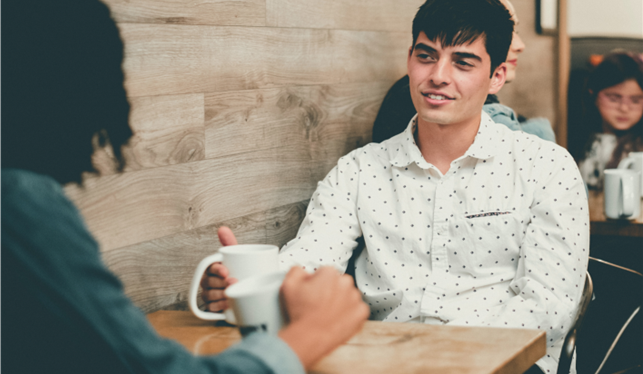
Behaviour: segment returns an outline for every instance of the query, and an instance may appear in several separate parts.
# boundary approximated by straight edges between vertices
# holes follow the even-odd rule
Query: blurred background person
[[[622,51],[606,55],[601,63],[593,70],[588,78],[583,100],[584,108],[582,123],[587,127],[586,138],[582,140],[585,145],[585,151],[578,163],[583,178],[589,189],[602,190],[605,169],[616,168],[621,160],[627,157],[630,152],[643,152],[643,62],[640,55],[634,53]]]
[[[381,142],[404,131],[412,117],[417,113],[411,100],[408,74],[396,82],[389,90],[383,101],[373,127],[372,142]],[[522,131],[550,141],[555,141],[555,135],[549,120],[541,117],[528,119],[516,114],[514,110],[500,103],[497,95],[493,94],[487,96],[483,110],[496,122],[504,125],[515,131]],[[512,3],[508,0],[501,0],[510,13],[515,24],[512,41],[506,60],[507,73],[506,78],[506,83],[512,82],[516,77],[519,55],[525,50],[525,45],[516,30],[519,20]]]

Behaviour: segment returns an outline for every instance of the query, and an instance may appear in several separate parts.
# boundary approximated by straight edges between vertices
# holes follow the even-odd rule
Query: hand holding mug
[[[224,289],[235,281],[255,276],[278,271],[278,247],[271,245],[231,245],[220,248],[218,252],[205,258],[198,264],[191,283],[188,298],[188,304],[191,310],[198,318],[206,320],[225,320],[234,324],[234,316],[230,310],[225,313],[210,313],[199,310],[197,303],[197,296],[199,285],[203,287],[203,297],[209,305],[206,310],[219,310],[224,309],[228,306],[224,294]],[[219,233],[221,244],[236,243],[234,236],[228,228],[220,228]]]
[[[224,294],[224,290],[229,286],[237,282],[237,279],[230,276],[229,270],[222,263],[213,263],[205,272],[201,281],[201,286],[203,290],[202,294],[202,298],[205,303],[207,311],[216,312],[224,310],[229,307]],[[220,243],[224,246],[230,246],[237,245],[238,241],[230,228],[223,226],[218,229],[218,235]]]

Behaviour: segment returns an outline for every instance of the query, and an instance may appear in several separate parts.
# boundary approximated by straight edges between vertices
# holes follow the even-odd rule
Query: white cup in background
[[[252,277],[275,272],[279,270],[278,254],[279,248],[273,245],[264,245],[252,244],[250,245],[240,245],[228,246],[220,248],[218,252],[203,259],[198,265],[195,271],[190,287],[188,298],[188,304],[193,314],[199,318],[205,320],[225,320],[230,323],[235,324],[234,314],[230,308],[223,313],[216,313],[203,311],[198,308],[197,297],[198,291],[203,274],[210,265],[216,262],[222,262],[225,267],[229,270],[230,276],[240,281]]]
[[[640,172],[626,169],[606,169],[604,173],[605,177],[604,192],[605,214],[607,218],[616,219],[636,219],[640,214],[640,182],[641,184]]]
[[[282,271],[248,278],[232,285],[226,289],[225,293],[233,311],[242,336],[245,336],[254,331],[261,331],[275,335],[286,323],[287,318],[284,308],[282,307],[279,294],[281,285],[285,277],[286,272]]]
[[[621,160],[618,166],[618,169],[629,169],[637,171],[641,174],[640,189],[640,196],[643,197],[643,152],[631,152],[628,157]]]

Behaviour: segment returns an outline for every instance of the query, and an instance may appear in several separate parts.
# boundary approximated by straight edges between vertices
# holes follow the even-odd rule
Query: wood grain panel
[[[80,209],[90,229],[105,251],[150,240],[216,223],[310,198],[318,180],[322,178],[332,166],[326,160],[310,160],[299,157],[283,157],[289,154],[298,154],[296,149],[283,147],[278,149],[272,149],[229,156],[215,159],[88,179],[85,190],[72,185],[66,187],[67,193]]]
[[[201,0],[188,2],[183,0],[104,0],[112,12],[112,17],[116,22],[123,23],[190,24],[219,25],[265,26],[265,0]]]
[[[126,171],[204,160],[204,94],[191,94],[189,95],[177,95],[130,98],[131,107],[130,122],[134,135],[125,151],[126,163]]]
[[[410,42],[408,33],[392,32],[236,27],[160,25],[138,24],[120,24],[121,34],[125,42],[125,54],[126,88],[130,97],[172,94],[230,91],[292,85],[306,85],[359,82],[369,82],[376,78],[380,80],[396,80],[406,73],[406,52]]]
[[[189,229],[190,216],[192,211],[191,200],[191,182],[193,178],[189,164],[179,165],[84,179],[84,189],[73,185],[65,185],[65,192],[80,210],[87,223],[88,227],[100,244],[103,251],[157,238]]]
[[[323,1],[313,0],[266,0],[266,12],[267,26],[282,27],[295,27],[341,29],[366,30],[398,31],[407,33],[407,42],[410,46],[411,38],[412,21],[419,7],[423,4],[425,0],[404,0],[400,1],[380,0]]]
[[[357,147],[370,143],[372,126],[382,100],[393,81],[336,85],[292,87],[239,91],[207,94],[205,99],[206,113],[206,158],[215,158],[224,155],[246,152],[250,149],[264,149],[288,146],[297,146],[301,150],[296,154],[309,159],[325,159],[332,162]]]
[[[127,146],[122,149],[126,162],[125,172],[195,161],[204,160],[204,94],[188,94],[186,95],[175,95],[128,98],[131,105],[129,122],[134,134]],[[100,148],[95,144],[96,150],[92,156],[92,161],[95,169],[102,175],[112,175],[116,173],[115,165],[111,146]]]
[[[124,285],[126,294],[146,313],[165,308],[172,309],[187,310],[187,294],[191,277],[196,266],[201,259],[215,252],[221,246],[216,233],[217,228],[223,225],[230,227],[240,243],[248,244],[252,243],[273,244],[280,247],[295,236],[299,226],[304,217],[308,200],[245,216],[133,245],[104,252],[103,259],[111,270],[118,275]]]

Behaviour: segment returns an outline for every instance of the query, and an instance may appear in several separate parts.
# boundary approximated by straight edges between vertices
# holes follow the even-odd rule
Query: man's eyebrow
[[[426,52],[433,53],[437,52],[435,49],[423,43],[419,43],[415,45],[414,49],[418,49],[422,50]]]
[[[469,58],[474,59],[480,62],[482,61],[481,57],[480,57],[477,55],[472,53],[462,52],[454,52],[454,56],[455,55],[461,58]]]

